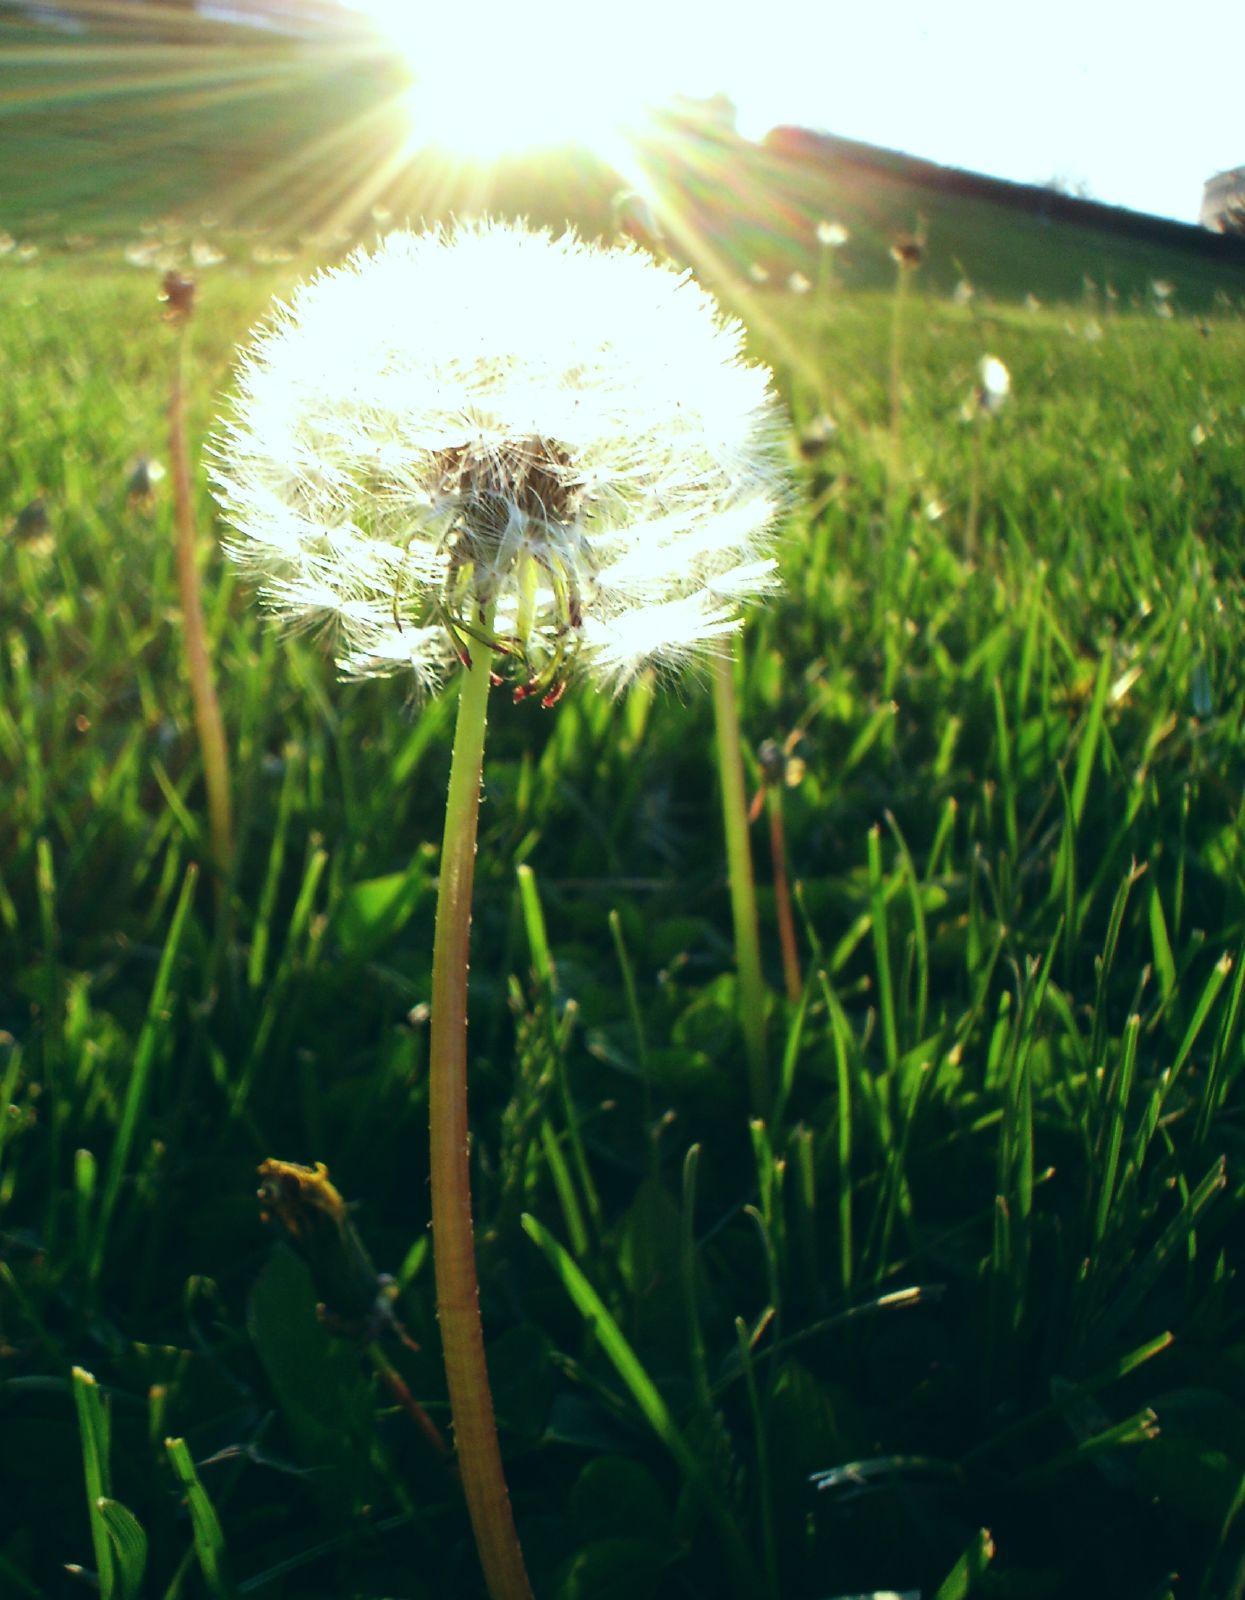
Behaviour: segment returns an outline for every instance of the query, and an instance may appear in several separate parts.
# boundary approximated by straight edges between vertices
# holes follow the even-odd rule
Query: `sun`
[[[679,86],[679,73],[668,51],[651,50],[632,25],[611,38],[586,19],[582,4],[547,0],[538,7],[488,0],[457,11],[410,6],[409,0],[359,0],[407,59],[413,79],[409,95],[410,149],[433,147],[464,160],[486,161],[575,144],[608,158],[615,156],[626,133],[642,126],[651,107],[663,103]]]

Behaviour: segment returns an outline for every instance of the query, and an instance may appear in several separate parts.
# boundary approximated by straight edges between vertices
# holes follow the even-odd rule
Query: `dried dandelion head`
[[[924,239],[916,235],[902,234],[893,239],[890,248],[890,256],[902,270],[913,271],[922,265],[925,254]]]
[[[259,334],[242,361],[237,399],[214,449],[215,493],[238,535],[229,553],[258,572],[267,604],[294,623],[330,622],[338,628],[340,666],[350,676],[413,670],[421,685],[436,684],[479,638],[508,658],[518,693],[556,698],[574,665],[617,688],[648,661],[675,664],[735,631],[738,604],[774,583],[766,539],[786,494],[780,419],[767,371],[744,360],[742,332],[690,278],[632,247],[604,248],[514,225],[486,222],[419,234],[397,233],[302,286]]]

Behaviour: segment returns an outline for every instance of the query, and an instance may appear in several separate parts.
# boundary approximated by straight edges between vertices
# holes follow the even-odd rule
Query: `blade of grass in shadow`
[[[983,1577],[995,1554],[995,1546],[990,1532],[983,1528],[976,1534],[946,1578],[935,1593],[934,1600],[965,1600],[977,1586],[978,1580]]]
[[[559,1279],[651,1427],[673,1457],[689,1485],[698,1493],[704,1509],[719,1535],[736,1592],[746,1597],[765,1592],[765,1584],[730,1510],[713,1491],[701,1463],[684,1438],[666,1404],[619,1327],[583,1273],[560,1244],[537,1219],[525,1213],[522,1225]]]
[[[171,1438],[165,1441],[165,1447],[175,1474],[183,1490],[192,1525],[194,1545],[207,1589],[213,1600],[237,1600],[237,1591],[230,1574],[222,1527],[214,1507],[198,1475],[192,1458],[184,1440]]]
[[[110,1422],[107,1406],[93,1375],[78,1366],[72,1369],[73,1394],[78,1417],[82,1461],[91,1534],[94,1549],[99,1592],[108,1600],[113,1596],[116,1573],[114,1551],[100,1507],[110,1493]]]
[[[122,1112],[104,1182],[94,1240],[87,1266],[88,1282],[95,1283],[101,1271],[110,1225],[133,1143],[136,1137],[158,1048],[169,1026],[166,1011],[172,974],[186,926],[198,875],[193,863],[187,869],[182,888],[164,946],[132,1064]]]
[[[743,1318],[737,1317],[735,1321],[738,1353],[755,1434],[757,1489],[761,1517],[763,1552],[767,1595],[776,1600],[779,1594],[778,1556],[775,1532],[768,1440],[768,1423],[762,1407],[752,1360],[752,1350],[748,1328]]]

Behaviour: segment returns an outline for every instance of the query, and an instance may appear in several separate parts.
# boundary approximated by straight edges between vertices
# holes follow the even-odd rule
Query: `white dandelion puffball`
[[[659,264],[634,246],[608,248],[487,220],[417,234],[398,232],[303,285],[260,331],[242,360],[236,399],[214,448],[214,490],[237,535],[229,554],[259,572],[265,603],[294,624],[326,623],[336,627],[341,670],[356,677],[412,669],[422,686],[436,685],[478,640],[499,651],[522,695],[556,699],[576,663],[616,689],[648,661],[675,665],[737,629],[739,603],[775,584],[767,536],[786,499],[784,427],[766,370],[743,359],[743,332],[686,273]]]

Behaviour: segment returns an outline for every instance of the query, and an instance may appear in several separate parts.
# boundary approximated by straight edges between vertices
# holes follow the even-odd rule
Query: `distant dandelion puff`
[[[1011,393],[1011,378],[1009,370],[1000,359],[992,355],[985,355],[979,365],[979,397],[982,410],[991,415],[997,415],[1003,408]]]
[[[229,553],[258,572],[267,604],[295,626],[322,623],[335,629],[343,673],[366,676],[408,670],[425,687],[441,681],[477,639],[508,661],[519,698],[535,692],[551,704],[577,666],[617,689],[648,661],[675,666],[736,630],[739,603],[774,585],[767,536],[786,498],[782,426],[767,371],[743,359],[742,332],[690,278],[632,247],[605,248],[516,226],[488,222],[415,235],[400,231],[303,285],[260,333],[241,364],[238,399],[215,447],[215,491],[239,536]]]
[[[812,287],[811,281],[803,272],[796,270],[789,275],[787,285],[789,292],[798,295],[803,295],[809,293]]]
[[[849,230],[840,222],[829,219],[821,219],[816,226],[816,236],[819,243],[824,246],[834,249],[840,248],[848,242],[850,238]]]
[[[198,270],[205,270],[220,264],[226,260],[226,254],[209,242],[201,239],[196,239],[191,246],[190,254],[193,267]]]

